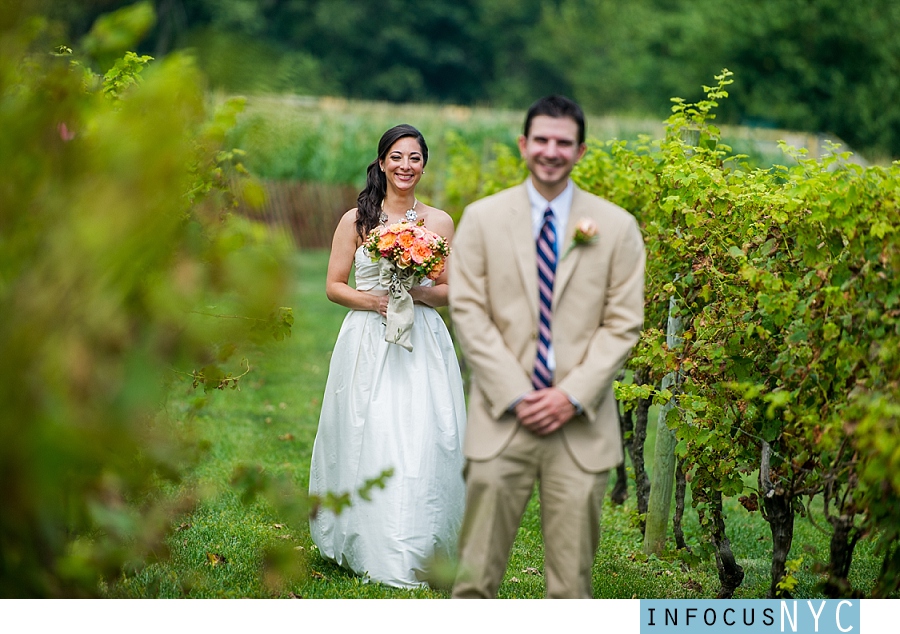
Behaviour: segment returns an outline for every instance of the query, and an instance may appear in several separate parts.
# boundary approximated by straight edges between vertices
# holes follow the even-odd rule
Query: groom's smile
[[[585,150],[585,145],[578,142],[578,124],[573,120],[566,117],[561,118],[539,115],[532,120],[528,135],[519,137],[519,148],[531,174],[535,186],[545,199],[551,200],[563,190],[574,166],[583,155]]]

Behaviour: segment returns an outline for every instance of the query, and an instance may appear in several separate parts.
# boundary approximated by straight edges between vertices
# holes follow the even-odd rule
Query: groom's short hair
[[[533,103],[527,113],[524,126],[524,135],[527,139],[534,117],[542,115],[557,118],[567,117],[573,119],[578,127],[578,140],[579,144],[585,143],[585,118],[582,110],[576,102],[562,95],[551,95],[542,98]]]

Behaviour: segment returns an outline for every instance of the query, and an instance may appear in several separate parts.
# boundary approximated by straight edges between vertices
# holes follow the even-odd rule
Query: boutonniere
[[[564,258],[574,248],[578,246],[588,245],[597,241],[598,237],[598,229],[596,223],[592,220],[588,218],[581,218],[576,225],[574,234],[571,242],[563,255]]]

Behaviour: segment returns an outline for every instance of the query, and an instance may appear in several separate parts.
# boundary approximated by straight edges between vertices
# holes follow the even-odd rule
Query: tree
[[[733,69],[739,79],[721,113],[723,122],[781,127],[835,135],[872,159],[900,155],[900,72],[900,6],[890,0],[850,3],[837,0],[760,0],[751,3],[728,0],[518,0],[431,0],[414,8],[396,0],[373,3],[368,0],[154,0],[159,23],[147,35],[138,51],[159,57],[179,48],[192,48],[215,86],[234,92],[289,92],[397,101],[475,103],[524,108],[541,95],[556,92],[572,95],[592,114],[618,113],[665,117],[672,94],[699,100],[702,83],[724,66]],[[100,12],[130,4],[129,0],[63,1],[44,5],[66,21],[74,38],[83,35]]]
[[[876,155],[900,156],[900,112],[895,105],[900,97],[900,79],[897,72],[897,61],[900,57],[900,6],[887,0],[878,0],[862,3],[848,3],[837,0],[793,0],[789,1],[765,0],[751,4],[730,1],[721,15],[722,33],[729,39],[728,56],[722,61],[741,78],[736,86],[734,106],[741,118],[767,121],[783,127],[834,133],[855,148],[864,149]]]

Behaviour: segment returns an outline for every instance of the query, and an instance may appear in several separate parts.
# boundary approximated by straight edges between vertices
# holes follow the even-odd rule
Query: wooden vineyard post
[[[661,407],[658,417],[651,488],[644,537],[644,554],[661,554],[665,547],[666,534],[673,491],[675,459],[674,450],[676,443],[675,432],[668,427],[666,421],[668,413],[675,404],[674,396]],[[675,298],[670,298],[667,326],[667,346],[671,349],[681,346],[683,327],[681,317],[676,312]],[[670,372],[662,378],[661,390],[669,389],[676,392],[681,382],[677,372]]]

